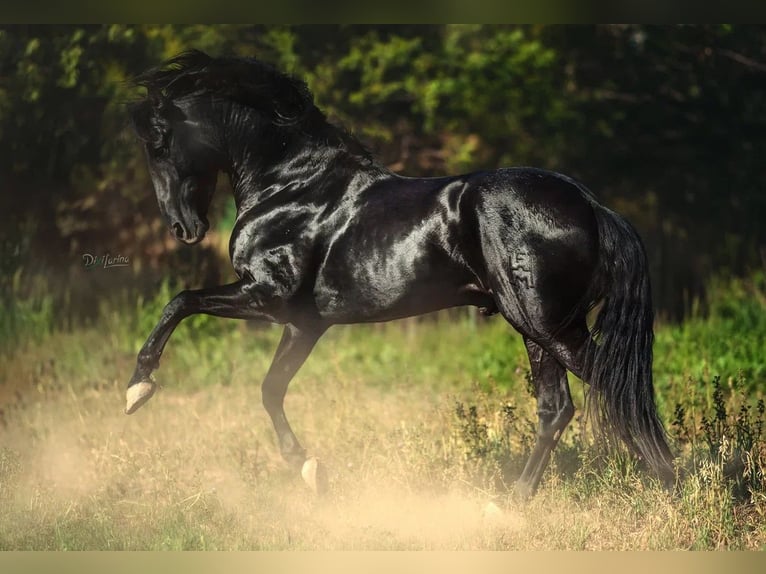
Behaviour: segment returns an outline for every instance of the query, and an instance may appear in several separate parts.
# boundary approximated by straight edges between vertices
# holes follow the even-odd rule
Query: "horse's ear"
[[[298,124],[308,115],[313,103],[313,97],[304,82],[285,78],[280,79],[277,90],[277,95],[274,101],[274,123],[278,125],[288,126]]]

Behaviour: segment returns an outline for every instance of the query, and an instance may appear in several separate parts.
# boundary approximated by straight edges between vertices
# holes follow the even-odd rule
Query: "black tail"
[[[585,375],[591,387],[590,410],[600,429],[621,439],[653,468],[666,483],[674,480],[673,457],[667,443],[665,431],[656,411],[652,378],[653,312],[646,254],[638,234],[623,218],[602,206],[593,204],[598,225],[600,249],[598,276],[593,284],[594,292],[591,301],[603,301],[585,354]]]

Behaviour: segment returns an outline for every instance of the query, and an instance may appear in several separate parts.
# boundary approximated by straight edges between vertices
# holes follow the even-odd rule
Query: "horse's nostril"
[[[172,226],[173,231],[176,237],[180,239],[183,239],[184,235],[184,229],[182,225],[178,222],[175,222]]]

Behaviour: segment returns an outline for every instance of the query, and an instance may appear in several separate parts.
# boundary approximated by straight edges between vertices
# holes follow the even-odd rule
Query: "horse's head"
[[[175,237],[186,244],[195,244],[203,239],[209,227],[207,212],[216,186],[217,174],[223,167],[212,123],[204,119],[204,110],[190,99],[174,101],[159,92],[150,91],[147,98],[131,107],[131,116],[136,133],[143,142],[149,170],[161,212]]]
[[[201,241],[208,227],[206,215],[219,171],[225,171],[237,181],[243,169],[248,176],[242,179],[250,186],[245,193],[258,192],[252,184],[259,174],[289,159],[288,155],[310,140],[325,144],[331,140],[367,159],[367,152],[352,138],[329,126],[324,116],[314,104],[312,95],[305,82],[284,74],[269,64],[251,58],[229,57],[211,57],[197,50],[188,50],[135,77],[134,84],[147,90],[147,97],[131,106],[130,113],[135,130],[144,143],[150,172],[162,214],[178,240],[191,244]]]

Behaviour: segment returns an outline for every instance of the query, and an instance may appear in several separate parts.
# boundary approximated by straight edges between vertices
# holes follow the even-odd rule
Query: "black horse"
[[[317,460],[309,459],[289,425],[282,404],[289,383],[325,330],[334,324],[386,321],[456,306],[474,305],[487,314],[499,313],[524,337],[538,401],[539,426],[536,445],[516,486],[522,497],[534,492],[558,440],[574,413],[566,373],[567,369],[591,385],[589,403],[599,428],[622,440],[667,482],[674,480],[672,456],[655,408],[652,375],[653,315],[645,252],[636,231],[622,218],[599,204],[581,184],[563,175],[534,168],[509,168],[451,177],[422,179],[402,177],[378,165],[354,137],[327,122],[305,84],[255,59],[210,56],[190,50],[137,77],[148,97],[132,105],[129,114],[143,144],[161,212],[175,236],[186,244],[198,243],[209,229],[206,216],[219,171],[229,175],[238,213],[230,242],[230,257],[239,280],[229,285],[181,292],[169,302],[140,352],[127,394],[127,413],[132,413],[153,395],[155,386],[151,377],[171,333],[183,318],[196,313],[285,324],[284,333],[262,386],[263,403],[274,424],[283,458],[312,482]],[[592,330],[586,324],[586,314],[597,305],[602,305]]]

